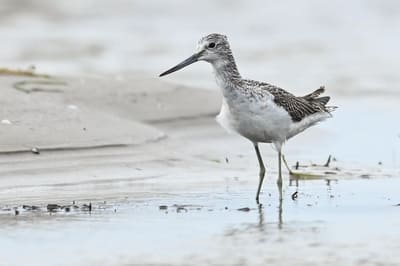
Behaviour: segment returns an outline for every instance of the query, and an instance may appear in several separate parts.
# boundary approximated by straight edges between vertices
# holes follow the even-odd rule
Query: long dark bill
[[[193,63],[197,62],[200,56],[201,56],[201,52],[194,54],[182,62],[175,66],[160,74],[159,77],[161,77],[169,74],[179,70]]]

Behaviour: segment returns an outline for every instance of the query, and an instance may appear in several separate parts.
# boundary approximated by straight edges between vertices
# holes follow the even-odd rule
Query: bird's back
[[[273,95],[273,101],[279,106],[286,110],[290,116],[293,123],[291,123],[290,128],[286,136],[286,140],[298,134],[308,128],[332,116],[331,112],[337,108],[335,106],[326,106],[330,99],[329,96],[320,97],[325,91],[324,85],[318,89],[304,96],[299,97],[292,94],[279,87],[266,83],[262,83],[266,85],[263,88]]]
[[[300,122],[304,119],[314,114],[319,113],[329,113],[334,110],[334,107],[325,106],[331,98],[329,96],[319,97],[322,93],[326,92],[323,86],[311,93],[301,97],[296,96],[289,92],[281,88],[274,85],[268,83],[251,80],[242,80],[245,87],[255,90],[257,88],[259,88],[261,92],[264,91],[264,93],[270,94],[273,98],[274,103],[283,108],[288,112],[293,122]]]
[[[228,99],[226,110],[221,110],[221,118],[224,112],[229,111],[226,116],[231,118],[230,123],[239,133],[253,141],[262,142],[268,142],[283,141],[290,138],[311,126],[331,116],[332,107],[327,107],[326,105],[330,98],[327,96],[323,97],[319,97],[324,91],[323,86],[311,93],[301,97],[296,96],[279,87],[263,82],[252,80],[242,79],[235,84],[235,87],[232,91],[238,90],[234,101]]]

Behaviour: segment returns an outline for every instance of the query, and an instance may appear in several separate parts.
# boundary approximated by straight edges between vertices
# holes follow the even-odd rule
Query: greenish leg
[[[257,203],[259,203],[259,196],[263,182],[266,170],[262,159],[261,154],[259,150],[258,143],[254,143],[254,145],[258,160],[259,164],[259,182],[257,191],[256,198]]]
[[[278,174],[278,178],[277,183],[279,191],[279,199],[282,200],[282,173],[281,169],[282,161],[282,155],[280,150],[278,153],[278,168],[279,166]]]
[[[288,164],[284,155],[282,153],[282,159],[284,164],[288,171],[291,176],[293,173],[290,168]]]

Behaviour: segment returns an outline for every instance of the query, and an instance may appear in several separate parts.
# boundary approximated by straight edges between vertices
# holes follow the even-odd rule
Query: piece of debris
[[[324,165],[325,167],[329,167],[331,161],[331,157],[332,157],[330,154],[329,156],[326,163]]]
[[[382,162],[380,161],[379,160],[378,165],[382,165]]]
[[[60,210],[61,206],[57,204],[48,204],[47,206],[47,210],[50,212],[56,212],[59,208]]]
[[[83,204],[81,208],[82,211],[87,211],[91,212],[92,210],[92,204],[90,203],[88,204]]]
[[[338,173],[331,171],[325,171],[324,174],[329,175],[335,175]]]
[[[229,159],[226,157],[225,159],[226,163],[229,163]]]
[[[28,211],[40,210],[40,207],[32,205],[23,205],[22,208]]]
[[[36,69],[30,67],[26,70],[16,69],[0,68],[0,75],[20,76],[37,77],[48,78],[51,76],[44,74],[36,74],[35,71]]]
[[[34,155],[35,154],[39,155],[40,154],[40,150],[37,148],[35,147],[31,149],[31,151]]]
[[[159,210],[167,210],[168,208],[168,206],[166,205],[160,205],[159,208]]]
[[[4,124],[8,124],[8,125],[12,124],[10,120],[6,119],[4,119],[0,121],[2,122],[0,123]]]
[[[248,207],[245,207],[243,208],[236,209],[239,211],[248,212],[250,211],[250,208]]]
[[[177,207],[176,212],[179,213],[183,211],[185,212],[189,212],[188,211],[186,208],[182,207]]]
[[[368,179],[371,177],[369,174],[364,174],[360,175],[361,178]]]
[[[291,196],[292,200],[296,200],[298,197],[298,191],[295,191]]]

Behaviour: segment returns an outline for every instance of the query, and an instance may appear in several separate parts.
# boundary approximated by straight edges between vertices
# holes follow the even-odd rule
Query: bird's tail
[[[325,88],[324,86],[320,86],[320,88],[311,93],[301,97],[304,99],[307,100],[313,100],[315,99],[325,92]]]
[[[304,96],[302,96],[302,98],[308,101],[313,102],[319,104],[324,108],[326,112],[330,113],[334,111],[334,110],[338,108],[337,106],[327,106],[325,105],[329,102],[330,98],[329,96],[319,97],[319,96],[325,92],[325,88],[324,86],[320,86],[320,88],[319,88],[313,92]]]
[[[313,99],[312,100],[312,101],[320,103],[325,106],[328,102],[329,102],[330,98],[329,96],[324,96],[326,97],[321,97]]]

